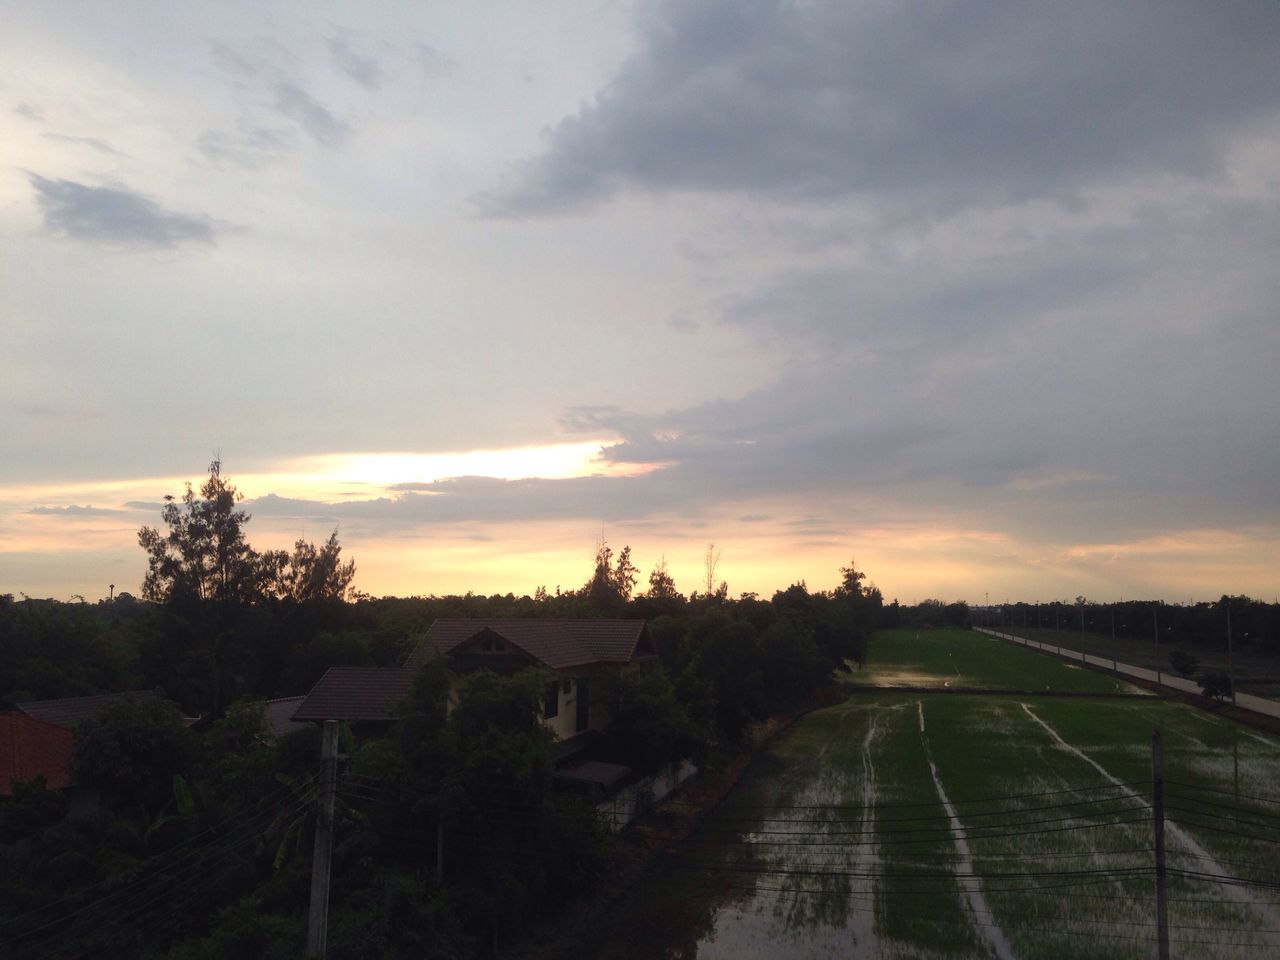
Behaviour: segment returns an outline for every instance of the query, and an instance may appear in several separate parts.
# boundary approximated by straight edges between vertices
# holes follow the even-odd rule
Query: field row
[[[811,714],[768,747],[735,793],[656,882],[627,906],[609,950],[612,957],[843,957],[1144,958],[1156,955],[1150,743],[1153,728],[1161,728],[1165,747],[1172,956],[1200,957],[1212,946],[1215,960],[1272,956],[1280,946],[1280,803],[1266,802],[1280,782],[1280,742],[1207,713],[1149,696],[1126,698],[966,695],[888,690],[857,691],[845,704]],[[1118,681],[974,634],[899,634],[878,635],[872,662],[856,679],[918,687],[936,685],[1116,694]]]

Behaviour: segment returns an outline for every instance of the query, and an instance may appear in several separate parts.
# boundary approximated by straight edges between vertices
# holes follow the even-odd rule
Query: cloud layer
[[[185,243],[209,244],[215,240],[215,222],[206,215],[185,213],[166,209],[146,195],[121,187],[96,187],[65,179],[49,179],[30,172],[29,179],[44,219],[45,229],[51,233],[86,242],[114,246],[172,247]]]
[[[693,5],[676,0],[645,6],[641,21],[643,46],[593,102],[551,129],[546,150],[494,206],[496,212],[519,215],[573,208],[625,189],[763,192],[785,198],[816,199],[857,193],[902,197],[932,209],[1050,196],[1123,171],[1153,170],[1200,175],[1222,171],[1224,137],[1280,103],[1280,13],[1272,4],[1130,3],[1002,3],[866,4],[723,0]]]

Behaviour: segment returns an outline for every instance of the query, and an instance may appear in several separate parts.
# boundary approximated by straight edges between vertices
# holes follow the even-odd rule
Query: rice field
[[[1053,697],[1019,693],[982,695],[886,690],[858,691],[844,704],[811,714],[769,745],[731,796],[666,868],[621,908],[601,956],[620,957],[1123,958],[1156,956],[1150,742],[1153,729],[1160,728],[1164,746],[1171,956],[1270,957],[1280,949],[1280,741],[1192,708],[1153,698]],[[878,637],[867,673],[883,676],[963,677],[968,687],[1054,690],[1116,681],[968,633]]]

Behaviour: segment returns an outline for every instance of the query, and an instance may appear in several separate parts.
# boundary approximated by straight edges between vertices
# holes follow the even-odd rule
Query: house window
[[[550,719],[558,716],[559,704],[559,690],[560,686],[559,681],[552,681],[546,685],[543,715],[545,719]]]

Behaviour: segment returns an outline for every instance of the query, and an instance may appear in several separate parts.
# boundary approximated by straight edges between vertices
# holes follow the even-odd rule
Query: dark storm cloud
[[[276,108],[281,114],[295,121],[320,145],[331,149],[341,147],[350,135],[352,129],[306,91],[292,83],[283,81],[275,84]]]
[[[1011,324],[1021,325],[1037,315],[1106,290],[1110,286],[1132,278],[1133,273],[1110,246],[1090,252],[1057,251],[1050,257],[1026,250],[1011,251],[966,264],[962,257],[938,258],[925,254],[896,262],[792,269],[780,273],[753,291],[728,299],[720,316],[727,322],[765,330],[784,338],[806,337],[830,348],[871,345],[878,351],[926,342],[930,352],[954,349],[959,342],[987,337]]]
[[[595,101],[551,129],[545,153],[530,164],[512,190],[492,200],[489,212],[514,216],[556,211],[599,200],[626,186],[657,190],[755,191],[783,197],[816,198],[858,193],[913,196],[913,202],[945,208],[1063,194],[1100,177],[1150,169],[1204,175],[1220,171],[1224,136],[1280,106],[1280,5],[1262,1],[1214,4],[1196,2],[1072,3],[1035,2],[898,4],[790,3],[780,0],[724,0],[695,4],[669,0],[642,8],[639,50]]]
[[[43,214],[45,229],[51,233],[86,242],[125,246],[173,247],[183,243],[213,243],[216,233],[214,221],[204,214],[191,214],[167,210],[148,196],[120,187],[95,187],[64,179],[52,180],[30,172],[28,176]]]

